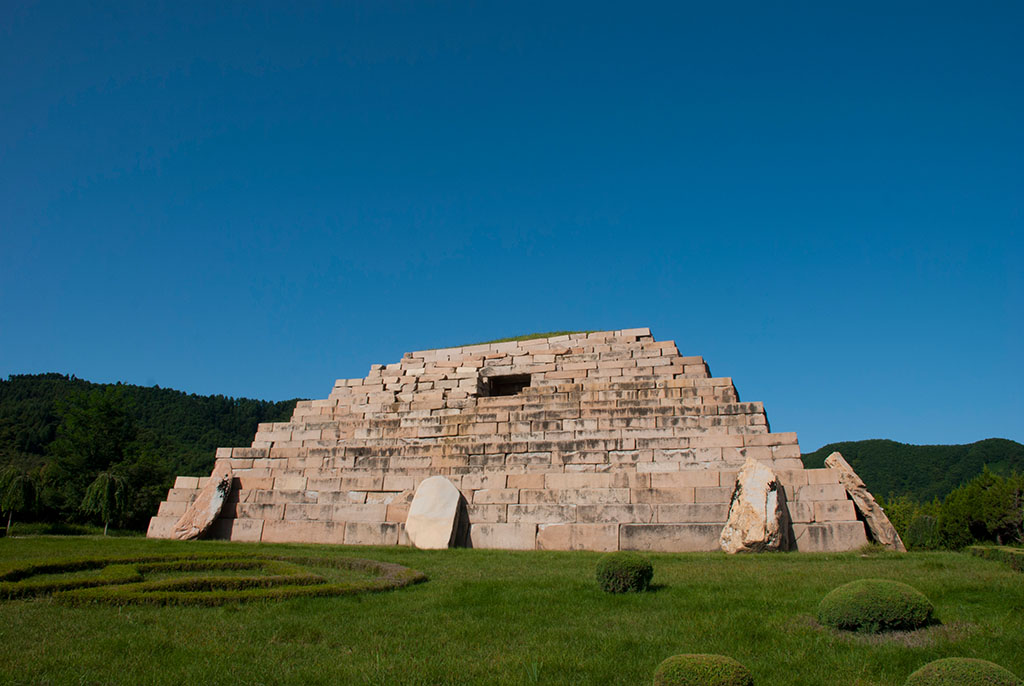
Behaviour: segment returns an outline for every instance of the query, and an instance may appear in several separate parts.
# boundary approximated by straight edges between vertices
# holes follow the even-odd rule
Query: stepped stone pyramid
[[[479,548],[680,551],[719,550],[719,536],[727,519],[737,471],[751,457],[774,469],[783,490],[789,515],[788,549],[812,551],[856,549],[867,542],[866,530],[835,469],[803,469],[796,433],[772,433],[761,402],[740,402],[731,378],[712,377],[702,356],[681,356],[674,341],[655,341],[646,327],[412,352],[393,365],[372,365],[366,378],[338,380],[327,399],[298,402],[290,422],[260,424],[251,446],[218,448],[218,466],[230,462],[235,485],[209,536],[245,541],[391,545],[409,544],[403,526],[417,485],[429,476],[444,475],[463,493],[470,525],[468,544]],[[149,526],[149,537],[166,537],[208,479],[180,476]]]

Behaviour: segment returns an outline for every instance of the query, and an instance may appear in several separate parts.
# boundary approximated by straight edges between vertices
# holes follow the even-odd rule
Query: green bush
[[[607,553],[599,560],[596,571],[597,582],[602,590],[610,593],[641,592],[647,589],[653,576],[653,567],[650,561],[640,554],[622,551]]]
[[[877,579],[861,579],[836,588],[824,597],[818,608],[818,620],[823,624],[842,630],[876,633],[886,631],[916,629],[928,623],[933,618],[933,606],[927,598],[914,588],[896,581]]]
[[[656,670],[654,676],[654,686],[753,686],[753,678],[748,669],[734,659],[725,656],[709,654],[679,654],[671,657],[662,662]]]
[[[1009,671],[993,663],[984,660],[967,658],[944,658],[927,664],[910,675],[906,681],[904,686],[1020,686],[1023,682]]]

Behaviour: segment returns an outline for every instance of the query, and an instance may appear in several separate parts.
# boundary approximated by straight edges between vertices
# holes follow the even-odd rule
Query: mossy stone
[[[818,608],[818,620],[823,624],[841,630],[874,633],[888,631],[917,629],[930,622],[934,612],[932,604],[924,595],[909,585],[894,581],[878,579],[862,579],[838,587],[824,597]]]
[[[750,671],[736,660],[726,656],[710,654],[681,654],[670,657],[661,663],[654,674],[654,686],[753,686],[754,682]]]
[[[1002,667],[991,662],[979,659],[954,657],[937,660],[927,664],[911,674],[905,682],[905,686],[1020,686],[1023,682],[1012,673]]]

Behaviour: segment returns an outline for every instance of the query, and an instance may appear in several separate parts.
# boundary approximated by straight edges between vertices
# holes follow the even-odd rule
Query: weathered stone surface
[[[233,478],[230,463],[226,460],[221,460],[216,463],[211,477],[197,497],[175,524],[171,537],[180,540],[188,540],[197,538],[207,532],[218,517],[231,491]]]
[[[855,550],[867,544],[867,540],[863,523],[859,521],[850,522],[802,523],[792,523],[795,550],[802,552],[831,552]]]
[[[473,523],[470,530],[470,539],[472,548],[488,548],[534,550],[537,531],[537,524],[515,523]]]
[[[826,466],[838,471],[839,481],[845,488],[856,508],[863,518],[873,537],[879,544],[897,551],[905,552],[906,548],[898,534],[883,510],[877,503],[860,478],[839,452],[833,452],[825,461]]]
[[[405,523],[405,531],[410,541],[415,547],[423,549],[441,549],[450,547],[454,544],[458,528],[462,499],[460,491],[445,476],[433,476],[422,481],[416,489]]]
[[[785,509],[781,495],[782,491],[772,469],[752,458],[748,458],[737,475],[727,521],[720,535],[720,547],[728,553],[747,552],[760,552],[768,550],[777,550],[783,545],[785,536]]]
[[[618,549],[618,524],[539,524],[537,535],[537,549],[544,550],[574,550],[613,551]]]
[[[180,517],[177,516],[156,516],[151,518],[147,532],[147,538],[171,538],[175,525]]]
[[[625,550],[653,551],[662,552],[693,551],[718,551],[721,528],[718,524],[694,523],[673,523],[671,524],[621,524],[619,534],[619,548]]]

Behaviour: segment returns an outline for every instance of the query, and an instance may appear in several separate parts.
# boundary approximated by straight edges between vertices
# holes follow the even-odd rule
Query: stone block
[[[630,504],[630,490],[626,488],[591,488],[549,489],[521,489],[519,503],[524,504],[598,504],[609,503]]]
[[[398,545],[399,524],[390,522],[356,522],[350,521],[345,524],[345,545],[366,545],[389,546]]]
[[[814,521],[819,522],[848,521],[852,521],[857,519],[856,512],[853,501],[848,499],[843,500],[829,501],[813,501],[814,513]]]
[[[521,489],[544,488],[546,478],[550,475],[540,472],[535,473],[513,474],[509,474],[507,478],[507,487],[511,489]]]
[[[666,552],[715,551],[720,549],[720,537],[722,526],[718,524],[696,523],[664,524],[621,524],[619,532],[619,549],[630,550]]]
[[[808,469],[804,470],[807,479],[807,483],[812,485],[829,484],[836,484],[840,483],[838,470],[824,468],[822,469]]]
[[[334,521],[353,523],[382,522],[386,521],[388,504],[337,504],[330,507],[330,519]]]
[[[193,501],[200,491],[195,489],[173,488],[168,491],[166,502],[180,502],[189,503]]]
[[[846,499],[847,496],[845,487],[839,484],[811,484],[797,488],[797,500],[816,501],[830,501]]]
[[[576,521],[576,505],[528,504],[508,505],[507,518],[509,523],[570,523]]]
[[[695,489],[691,487],[679,488],[663,488],[631,489],[631,499],[633,503],[647,503],[651,504],[670,503],[694,503]]]
[[[307,486],[307,478],[304,476],[278,476],[274,478],[273,488],[276,490],[305,490]]]
[[[214,522],[209,531],[210,538],[244,542],[257,542],[261,540],[264,521],[259,519],[234,518],[230,519],[222,518]]]
[[[225,505],[222,517],[231,517],[228,513],[229,508],[234,510],[233,517],[238,518],[269,520],[283,520],[286,504],[256,503],[238,503],[233,505]]]
[[[660,504],[656,506],[656,522],[661,523],[725,523],[728,518],[729,510],[729,503],[688,503],[686,504]]]
[[[507,505],[499,504],[471,504],[467,506],[467,510],[470,523],[507,523]]]
[[[536,546],[537,525],[533,523],[474,523],[470,529],[470,537],[471,547],[485,549],[489,548],[521,550],[533,550]]]
[[[406,522],[410,508],[410,504],[404,503],[392,503],[387,505],[386,516],[386,521],[391,522]]]
[[[282,543],[295,542],[329,544],[344,544],[345,532],[345,523],[329,521],[285,521],[265,521],[262,532],[261,541],[266,542]]]
[[[847,522],[813,523],[809,524],[797,523],[792,524],[795,548],[801,552],[838,552],[855,550],[867,544],[867,539],[863,523],[859,521]]]
[[[572,550],[613,551],[618,549],[618,524],[538,524],[536,547],[541,550]]]
[[[464,492],[474,491],[484,489],[506,489],[506,475],[503,471],[499,473],[485,473],[467,474],[463,475],[460,485],[460,489]],[[519,488],[510,484],[509,483],[508,488]]]
[[[730,502],[734,488],[734,486],[723,486],[721,487],[699,487],[694,489],[694,502],[701,503],[726,503]]]
[[[610,504],[603,504],[599,505],[578,505],[576,509],[577,521],[581,523],[648,523],[654,521],[654,506],[647,504],[632,504],[628,505]]]
[[[198,483],[199,481],[198,477],[177,476],[174,485],[174,489],[198,489],[199,487]]]
[[[147,532],[147,538],[162,538],[166,539],[171,538],[176,524],[180,515],[178,516],[156,516],[151,518]]]
[[[607,473],[550,473],[545,475],[543,487],[549,489],[572,489],[595,488],[607,488],[612,486],[612,475]]]
[[[789,500],[787,503],[791,523],[809,523],[814,521],[814,507],[815,503],[811,501],[801,501]]]
[[[188,508],[188,503],[181,501],[171,502],[173,501],[164,501],[159,504],[158,511],[158,517],[172,517],[179,518]]]
[[[650,476],[652,487],[672,488],[693,487],[718,487],[724,484],[720,484],[720,472],[715,470],[683,470],[677,472],[655,473]]]
[[[472,492],[472,504],[514,504],[519,502],[519,497],[520,491],[517,489],[481,489]]]

